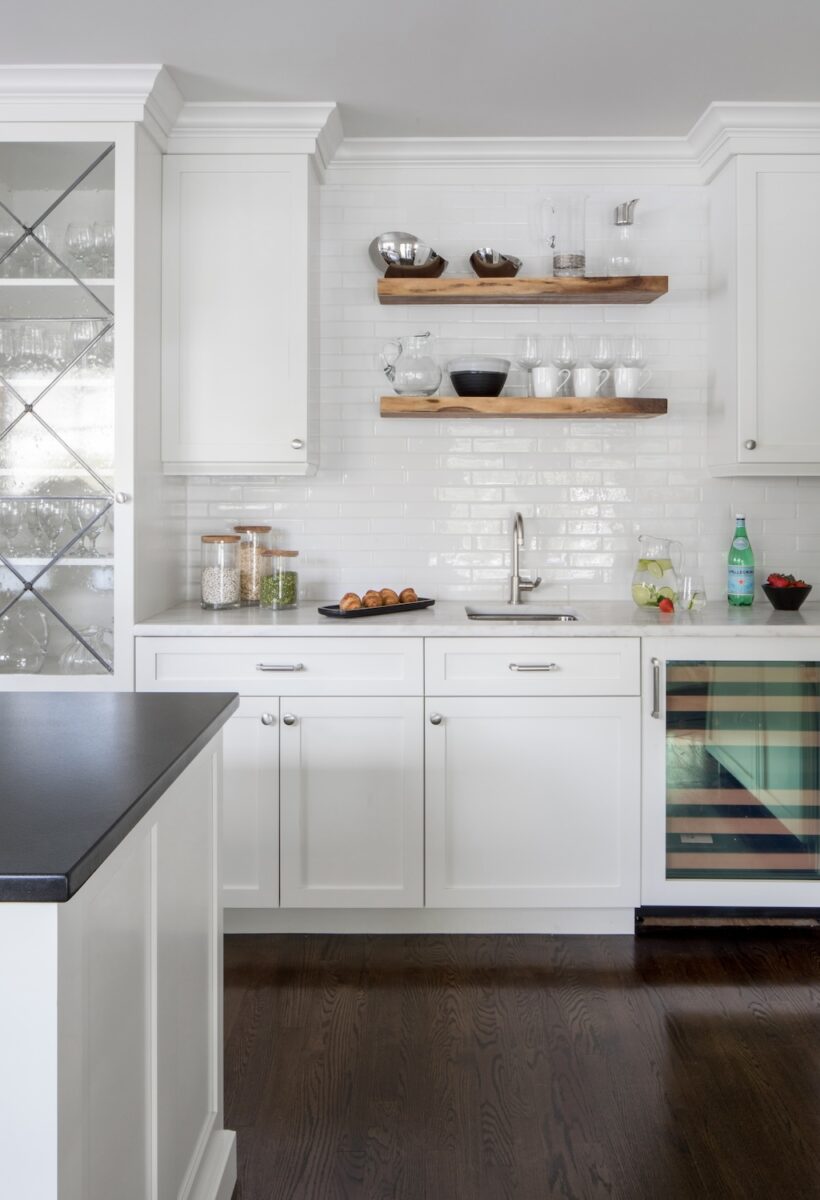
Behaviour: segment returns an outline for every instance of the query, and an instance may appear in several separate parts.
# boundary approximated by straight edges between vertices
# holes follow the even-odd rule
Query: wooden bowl
[[[424,264],[420,266],[392,264],[387,267],[384,273],[386,278],[436,278],[441,277],[449,262],[436,254]]]

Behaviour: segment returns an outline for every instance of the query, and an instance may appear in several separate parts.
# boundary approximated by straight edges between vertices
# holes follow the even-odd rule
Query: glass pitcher
[[[400,395],[409,395],[432,396],[436,391],[441,383],[442,370],[431,355],[432,339],[430,331],[418,335],[408,336],[386,344],[381,354],[381,359],[384,371],[393,386],[395,392]]]
[[[676,600],[678,591],[678,575],[683,571],[684,551],[680,542],[644,534],[639,536],[640,554],[632,581],[632,598],[638,607],[657,607],[662,599]]]

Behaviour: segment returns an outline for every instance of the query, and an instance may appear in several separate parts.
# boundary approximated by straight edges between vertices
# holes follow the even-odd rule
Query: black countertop
[[[0,901],[65,901],[75,894],[222,726],[238,705],[237,695],[224,693],[194,694],[71,693],[0,693]]]

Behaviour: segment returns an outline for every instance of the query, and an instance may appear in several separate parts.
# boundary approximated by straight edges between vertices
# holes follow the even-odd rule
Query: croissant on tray
[[[385,587],[379,590],[369,589],[360,596],[353,592],[348,592],[340,599],[339,606],[340,611],[347,612],[363,608],[377,608],[417,602],[418,596],[413,588],[405,588],[399,594],[392,588]]]

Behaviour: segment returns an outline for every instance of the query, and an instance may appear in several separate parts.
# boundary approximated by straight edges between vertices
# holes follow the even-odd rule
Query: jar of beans
[[[260,605],[277,610],[297,608],[298,598],[298,575],[294,568],[298,554],[297,550],[267,549],[261,552],[263,560],[267,563],[266,573],[262,577],[260,587]]]
[[[203,609],[223,609],[240,607],[240,577],[239,556],[240,536],[236,534],[214,534],[201,536],[201,604]]]
[[[261,552],[269,546],[271,525],[235,525],[234,532],[240,536],[239,557],[240,579],[240,601],[243,606],[257,606],[260,602],[260,583],[262,572],[262,563]]]

